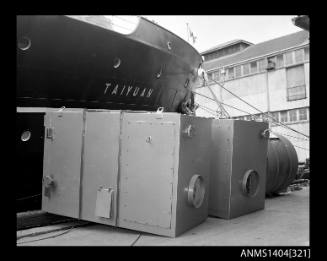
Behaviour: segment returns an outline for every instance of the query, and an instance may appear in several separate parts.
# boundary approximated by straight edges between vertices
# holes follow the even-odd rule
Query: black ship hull
[[[65,16],[19,16],[17,20],[17,39],[20,46],[17,50],[17,106],[28,107],[78,107],[112,109],[155,110],[159,107],[164,107],[165,111],[177,112],[180,104],[187,95],[192,85],[195,74],[202,61],[201,57],[193,47],[172,33],[146,20],[141,18],[135,31],[128,35],[123,34]]]
[[[31,112],[25,113],[17,113],[16,118],[16,159],[17,163],[15,167],[18,180],[18,188],[16,191],[16,211],[19,212],[37,209],[41,209],[41,195],[42,183],[43,161],[44,135],[44,113],[40,112],[35,113]]]

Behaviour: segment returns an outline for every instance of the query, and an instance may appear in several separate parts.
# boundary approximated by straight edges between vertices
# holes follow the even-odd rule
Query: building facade
[[[309,113],[310,91],[309,75],[310,65],[309,36],[309,31],[300,31],[295,33],[260,43],[255,45],[245,41],[239,40],[232,41],[202,53],[205,59],[204,68],[208,75],[208,81],[204,86],[200,86],[196,89],[195,102],[200,105],[196,112],[196,116],[213,117],[216,112],[221,110],[216,101],[222,102],[226,117],[247,120],[269,120],[271,129],[275,132],[284,135],[291,141],[297,151],[299,161],[302,162],[309,157]],[[259,111],[237,98],[234,94],[258,109]],[[273,117],[275,121],[263,114],[267,114]],[[236,45],[244,47],[239,49]],[[225,90],[231,90],[232,94]],[[233,51],[228,51],[229,47]]]

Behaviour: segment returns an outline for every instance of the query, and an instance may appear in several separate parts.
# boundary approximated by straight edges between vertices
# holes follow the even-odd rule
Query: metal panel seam
[[[171,224],[173,220],[173,227],[176,234],[176,230],[177,218],[178,218],[177,213],[178,209],[177,208],[178,202],[178,198],[179,178],[179,166],[180,162],[179,158],[181,151],[180,141],[181,137],[180,133],[182,124],[182,115],[179,115],[177,123],[178,124],[180,125],[176,126],[175,124],[174,134],[175,132],[176,147],[175,145],[174,150],[175,150],[177,146],[178,153],[176,155],[175,153],[176,161],[174,157],[174,174],[176,174],[177,175],[173,175],[172,193],[172,197],[171,208],[172,206],[171,213]],[[174,185],[175,183],[176,190],[174,191]],[[176,200],[174,200],[174,197],[176,197]],[[174,192],[175,192],[176,195],[174,195]],[[173,211],[174,213],[174,218],[173,215]],[[176,181],[176,182],[173,181],[177,180]]]
[[[44,181],[43,183],[45,173],[48,168],[50,159],[49,158],[46,148],[47,139],[46,138],[46,130],[49,125],[50,125],[49,116],[47,112],[44,116],[44,131],[43,133],[44,137],[43,152],[44,150],[43,157],[43,164],[42,183],[41,194],[42,192],[41,199],[41,209],[46,211],[45,208],[46,208],[44,202],[44,194],[43,196],[44,190]]]
[[[118,140],[119,138],[118,145],[118,149],[117,166],[118,164],[117,170],[116,189],[116,193],[114,194],[114,198],[116,194],[116,209],[114,209],[116,212],[116,214],[114,218],[115,220],[115,226],[120,226],[119,221],[120,198],[119,195],[121,190],[120,185],[121,168],[122,156],[122,138],[123,132],[122,134],[123,122],[123,113],[124,112],[120,111],[119,128],[119,135]]]
[[[82,133],[81,137],[82,141],[81,148],[81,163],[80,172],[79,189],[79,219],[83,218],[82,217],[82,197],[83,189],[82,187],[84,167],[84,151],[86,126],[86,112],[87,111],[83,110],[83,114],[82,119],[83,120],[82,125]]]
[[[179,158],[180,148],[179,144],[180,140],[180,132],[177,133],[176,129],[180,129],[175,127],[177,126],[175,125],[173,125],[174,131],[174,137],[177,141],[173,149],[173,171],[171,189],[171,198],[172,198],[171,202],[171,206],[170,225],[170,230],[172,227],[173,213],[173,209],[177,209],[175,208],[173,208],[174,200],[174,180],[176,175],[175,174],[175,168],[176,170],[175,162],[177,162],[178,162],[177,169],[177,178],[178,176],[178,169],[179,163],[179,159],[177,159],[177,161],[175,161],[175,157],[177,157]],[[178,154],[176,154],[176,144],[178,148]],[[179,119],[179,123],[180,125],[181,118],[180,116]],[[178,189],[178,178],[176,183]],[[177,196],[176,197],[176,205],[177,203]],[[177,193],[177,191],[179,190],[176,190],[176,195]],[[176,213],[175,214],[176,216]]]

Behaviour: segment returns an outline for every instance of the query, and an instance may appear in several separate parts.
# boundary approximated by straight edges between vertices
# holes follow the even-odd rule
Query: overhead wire
[[[230,107],[234,109],[247,114],[251,116],[256,117],[255,115],[248,112],[240,109],[231,105],[224,103],[220,101],[218,102],[228,107]],[[193,91],[193,93],[204,97],[215,102],[216,102],[216,100],[210,97],[197,92]]]
[[[309,139],[306,139],[293,136],[288,134],[276,132],[277,131],[272,131],[273,133],[280,134],[281,135],[290,137],[296,139],[305,141],[309,141]]]
[[[309,151],[309,149],[308,148],[304,148],[293,144],[293,146],[298,148],[303,149]]]
[[[218,117],[219,112],[217,111],[219,110],[215,111],[212,109],[200,104],[196,103],[194,104],[199,107],[199,108],[204,110],[208,112],[213,115],[213,116]]]
[[[196,105],[198,105],[200,109],[202,109],[215,116],[217,116],[217,113],[213,112],[212,110],[207,107],[196,103]]]
[[[217,80],[212,79],[212,81],[216,83],[219,86],[243,102],[247,104],[247,105],[261,113],[267,117],[270,118],[279,125],[291,130],[308,138],[309,138],[309,136],[290,127],[282,123],[277,120],[272,116],[260,110],[243,99],[229,90],[224,87],[223,85],[216,81]],[[208,97],[206,98],[213,100],[212,98]],[[196,92],[195,92],[193,93],[200,94]],[[227,106],[226,103],[225,106]],[[236,109],[235,106],[234,109]],[[237,110],[241,111],[238,109],[237,109]],[[204,96],[206,95],[201,95]],[[252,115],[251,113],[250,115]]]
[[[41,196],[41,193],[39,194],[34,195],[21,198],[15,199],[18,200],[23,200],[36,197],[39,196]]]
[[[214,99],[217,104],[219,109],[220,109],[220,114],[221,116],[224,115],[226,119],[227,118],[231,118],[229,114],[222,104],[221,103],[216,96],[214,92],[208,84],[208,89],[211,93]]]
[[[229,90],[225,88],[225,87],[215,80],[212,79],[215,83],[225,90],[231,94],[235,97],[242,101],[254,109],[270,118],[274,121],[279,123],[279,125],[281,125],[297,133],[309,138],[309,136],[294,129],[276,120],[275,118],[268,114],[260,110],[243,99]]]

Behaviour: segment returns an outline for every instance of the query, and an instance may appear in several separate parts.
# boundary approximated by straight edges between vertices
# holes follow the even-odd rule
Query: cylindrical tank
[[[268,142],[267,165],[266,192],[268,196],[281,191],[287,188],[295,178],[297,172],[298,164],[298,159],[296,151],[294,147],[290,141],[284,137],[280,135],[274,134],[274,137],[270,137]]]

